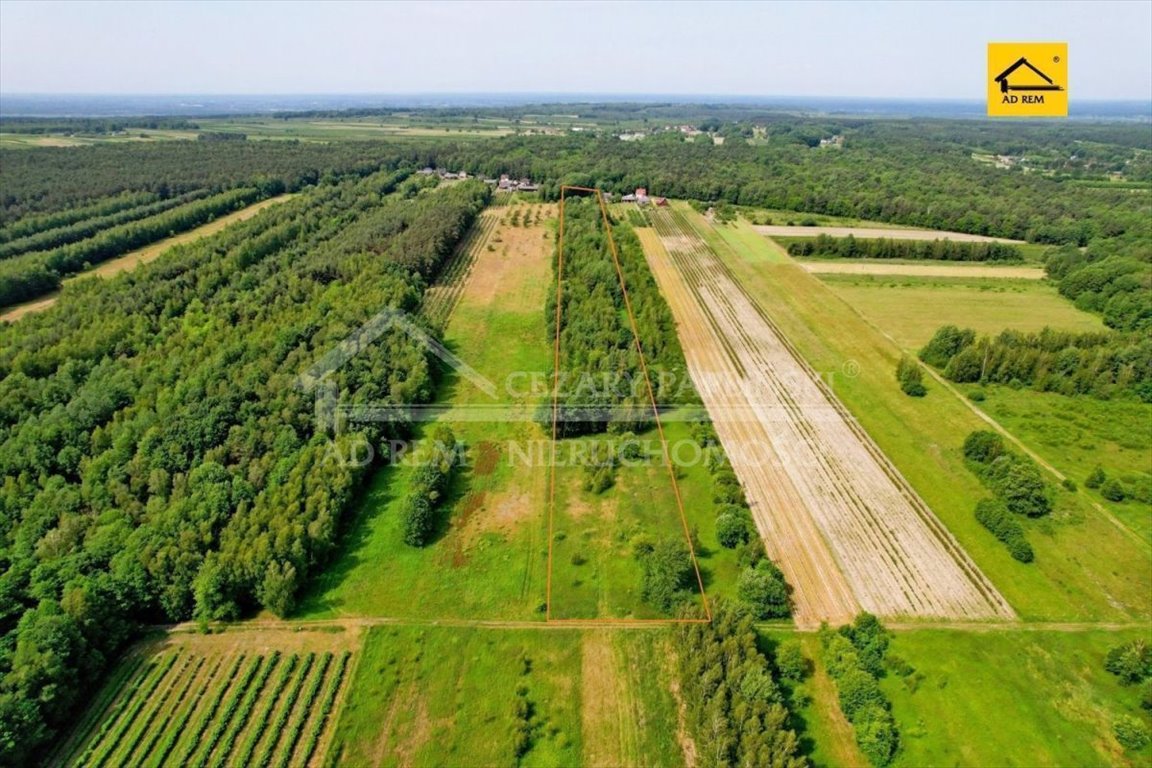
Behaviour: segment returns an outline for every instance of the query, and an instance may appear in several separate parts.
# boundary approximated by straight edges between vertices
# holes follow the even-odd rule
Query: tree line
[[[958,383],[995,383],[1069,395],[1081,394],[1103,399],[1128,396],[1152,403],[1152,339],[1141,333],[1077,333],[1058,331],[1048,328],[1032,333],[1007,330],[994,337],[988,336],[977,337],[975,331],[943,325],[919,353],[921,359],[941,371],[946,378]]]
[[[63,277],[95,264],[123,255],[137,248],[208,222],[217,216],[227,214],[258,201],[264,195],[259,188],[240,188],[220,193],[204,199],[195,199],[151,216],[97,231],[93,236],[49,251],[30,252],[0,261],[0,306],[27,300],[59,288]]]
[[[408,180],[399,157],[373,175],[330,182],[212,237],[175,248],[166,258],[112,279],[79,283],[51,310],[0,329],[0,595],[0,763],[22,765],[67,722],[80,697],[140,623],[233,618],[261,606],[287,614],[304,579],[324,563],[333,550],[344,512],[370,469],[332,460],[358,444],[406,438],[411,427],[403,421],[346,425],[332,437],[317,430],[313,397],[295,386],[297,375],[383,307],[415,311],[425,286],[490,196],[483,184],[467,183],[423,193],[434,181]],[[390,331],[329,377],[343,400],[396,405],[425,402],[432,396],[434,372],[422,345],[398,331]]]
[[[879,680],[885,673],[885,660],[891,636],[875,616],[863,612],[850,624],[833,631],[826,625],[821,626],[820,637],[824,659],[830,676],[835,681],[840,709],[852,725],[857,744],[873,766],[887,766],[894,760],[899,746],[899,730],[891,712],[891,704],[879,686]]]
[[[1019,249],[1014,245],[996,242],[962,242],[945,239],[922,241],[882,238],[871,238],[857,239],[851,234],[845,237],[833,237],[822,233],[814,238],[806,238],[792,242],[786,248],[790,255],[801,257],[922,260],[980,262],[990,261],[1005,262],[1019,262],[1023,260]]]
[[[1112,241],[1091,245],[1083,251],[1073,248],[1062,248],[1047,254],[1045,264],[1048,277],[1057,281],[1060,293],[1074,302],[1078,308],[1100,315],[1108,327],[1123,331],[1147,331],[1152,325],[1152,251],[1148,247],[1148,237],[1138,240]]]
[[[790,726],[793,717],[769,661],[758,647],[757,636],[751,617],[745,612],[731,610],[721,600],[715,607],[712,623],[685,624],[679,631],[676,656],[679,683],[687,715],[686,727],[696,746],[696,755],[700,768],[726,768],[738,766],[773,766],[777,768],[804,768],[810,764],[801,751],[798,737]]]

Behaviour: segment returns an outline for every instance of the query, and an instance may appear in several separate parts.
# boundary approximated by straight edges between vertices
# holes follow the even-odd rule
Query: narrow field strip
[[[644,354],[635,314],[632,306],[616,244],[612,234],[611,219],[602,192],[597,189],[567,186],[562,188],[559,206],[556,287],[556,302],[552,399],[552,425],[549,516],[548,533],[549,538],[545,614],[547,623],[563,623],[570,626],[598,626],[608,623],[619,625],[710,622],[712,617],[700,568],[684,508],[683,500]],[[581,194],[592,193],[597,200],[607,242],[619,283],[632,336],[662,449],[663,462],[667,468],[677,507],[684,537],[690,556],[705,615],[702,619],[559,618],[553,615],[552,582],[554,555],[554,521],[556,509],[556,477],[559,406],[559,395],[562,323],[562,292],[564,281],[564,217],[566,198],[569,191]]]
[[[822,234],[834,237],[879,238],[898,240],[951,240],[957,242],[985,242],[1020,243],[1024,241],[963,233],[933,230],[892,228],[823,226],[753,225],[753,229],[763,235],[771,237],[817,237]]]
[[[874,260],[869,262],[834,260],[796,259],[797,263],[808,272],[815,274],[832,274],[966,278],[983,278],[1042,280],[1046,278],[1046,271],[1041,267],[1003,266],[991,266],[976,264],[951,264],[937,265],[881,262]]]
[[[744,471],[752,487],[779,487],[785,479],[793,487],[792,504],[781,509],[778,494],[758,494],[767,514],[756,514],[758,521],[768,523],[765,538],[782,533],[787,537],[781,546],[768,545],[783,557],[781,565],[788,574],[791,559],[801,560],[794,569],[798,622],[844,616],[823,614],[849,607],[842,599],[830,604],[821,594],[831,586],[821,551],[829,550],[861,607],[879,615],[894,617],[1013,618],[1013,611],[944,527],[831,394],[817,374],[809,369],[689,222],[679,212],[656,211],[652,219],[667,250],[668,261],[691,291],[699,312],[688,314],[684,300],[673,302],[682,331],[689,324],[707,329],[709,338],[694,338],[691,347],[704,343],[722,349],[729,362],[706,370],[697,352],[695,373],[736,393],[702,392],[722,438],[736,439],[736,430],[749,430],[749,424],[731,425],[730,398],[744,396],[760,425],[758,436],[767,440],[753,446],[762,452],[759,468]],[[814,531],[802,518],[813,520],[824,545],[812,538]],[[737,356],[750,373],[743,376],[731,361]],[[752,479],[758,471],[770,475],[766,484]],[[795,559],[797,537],[804,540]],[[710,316],[709,322],[699,323],[699,314]]]

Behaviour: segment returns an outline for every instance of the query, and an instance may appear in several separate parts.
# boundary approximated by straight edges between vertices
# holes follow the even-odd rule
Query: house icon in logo
[[[1049,77],[1043,72],[1029,62],[1025,57],[1021,57],[1010,66],[993,79],[999,84],[1000,92],[1007,95],[1010,91],[1023,92],[1064,91],[1063,87],[1054,83],[1053,79]],[[1009,79],[1020,67],[1025,67],[1033,72],[1043,80],[1044,84],[1010,84]]]

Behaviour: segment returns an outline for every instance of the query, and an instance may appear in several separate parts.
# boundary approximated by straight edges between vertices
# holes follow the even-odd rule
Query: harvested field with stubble
[[[1014,618],[1014,611],[818,377],[807,367],[681,213],[674,210],[654,213],[655,230],[667,250],[657,249],[650,234],[644,240],[649,261],[673,309],[693,376],[744,487],[770,553],[777,559],[795,590],[797,624],[809,626],[822,620],[844,621],[861,608],[885,617],[957,617]]]

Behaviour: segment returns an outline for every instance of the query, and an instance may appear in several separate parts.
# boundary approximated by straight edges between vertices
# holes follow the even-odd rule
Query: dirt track
[[[1013,618],[1012,609],[857,424],[778,334],[767,317],[704,242],[676,212],[657,211],[653,219],[666,253],[650,231],[642,235],[649,261],[673,309],[692,374],[752,504],[754,516],[773,558],[778,560],[795,590],[796,622],[803,626],[824,620],[845,621],[861,608],[889,617]]]
[[[846,237],[851,235],[857,238],[882,238],[896,240],[940,240],[947,239],[956,242],[987,242],[1020,243],[1024,241],[962,233],[933,230],[914,229],[825,226],[754,225],[753,229],[759,233],[771,237],[816,237],[822,234],[834,237]]]
[[[897,276],[1021,279],[1041,280],[1046,277],[1045,269],[1039,267],[970,265],[952,264],[917,264],[877,262],[866,263],[819,260],[801,260],[796,260],[804,270],[816,274],[835,274]]]

